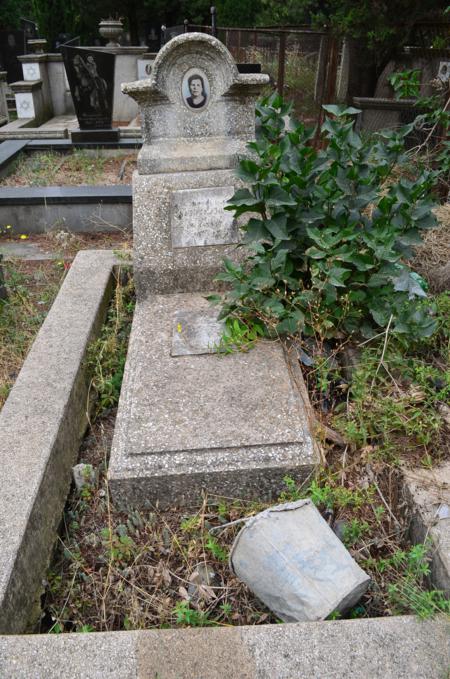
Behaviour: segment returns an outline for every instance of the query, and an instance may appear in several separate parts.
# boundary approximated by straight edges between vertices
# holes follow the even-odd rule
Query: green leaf
[[[327,253],[321,250],[314,246],[313,246],[309,248],[308,248],[305,253],[308,257],[310,257],[314,259],[322,259],[327,256]]]
[[[253,183],[257,177],[259,169],[258,165],[254,161],[247,159],[245,159],[240,161],[239,167],[236,174],[240,178],[245,181],[251,182]]]
[[[412,272],[405,268],[397,277],[391,279],[394,284],[394,290],[407,292],[410,300],[416,297],[426,297],[426,293],[420,283],[412,273]]]
[[[361,110],[353,107],[348,107],[344,105],[341,104],[337,105],[322,105],[322,108],[329,113],[338,117],[348,115],[353,115],[361,113]]]
[[[252,287],[256,289],[261,290],[271,287],[275,284],[275,279],[270,276],[256,276],[251,278],[251,283]]]
[[[266,204],[271,207],[276,206],[296,206],[296,201],[289,194],[289,193],[279,186],[271,186],[268,190],[266,200]]]
[[[275,272],[280,270],[284,270],[286,266],[286,258],[289,250],[284,249],[280,249],[272,260],[271,263],[271,269]]]
[[[228,205],[224,208],[227,209],[232,210],[234,206],[245,206],[252,207],[261,203],[260,199],[254,197],[248,189],[242,188],[237,191],[230,200]]]
[[[351,275],[351,271],[340,266],[333,266],[330,271],[328,278],[329,282],[336,287],[345,288],[345,282],[347,278]]]
[[[269,237],[269,233],[265,227],[265,223],[261,220],[251,218],[247,224],[244,228],[245,234],[244,232],[243,242],[247,244],[253,241],[258,241],[265,240]]]
[[[282,214],[277,214],[269,220],[265,220],[265,226],[270,233],[271,233],[273,237],[280,240],[284,240],[289,238],[289,235],[286,229],[287,216]]]

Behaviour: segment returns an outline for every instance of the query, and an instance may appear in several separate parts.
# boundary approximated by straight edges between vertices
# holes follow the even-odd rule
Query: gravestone
[[[217,350],[223,327],[204,295],[215,287],[214,276],[221,267],[222,256],[236,257],[240,230],[231,213],[223,210],[227,201],[242,183],[234,174],[239,158],[248,155],[247,145],[255,136],[255,102],[268,77],[262,74],[240,74],[228,50],[213,36],[189,32],[170,41],[155,58],[150,78],[125,85],[122,89],[141,103],[144,141],[133,178],[134,240],[134,265],[137,299],[109,469],[110,488],[116,499],[134,503],[184,504],[197,501],[203,489],[216,494],[239,497],[269,497],[281,490],[285,474],[301,477],[311,473],[317,458],[307,426],[297,381],[301,379],[298,361],[287,361],[280,344],[260,341],[252,351],[221,355]]]
[[[0,30],[0,71],[6,71],[8,83],[20,80],[22,76],[22,67],[17,57],[25,53],[25,35],[24,31],[16,30]]]
[[[115,60],[115,54],[101,51],[64,45],[61,48],[70,89],[75,108],[80,130],[72,132],[72,141],[85,142],[118,141],[118,131],[112,129]]]

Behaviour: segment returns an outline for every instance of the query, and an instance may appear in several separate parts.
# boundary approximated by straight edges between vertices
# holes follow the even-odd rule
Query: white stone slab
[[[226,204],[235,192],[233,185],[221,187],[181,190],[173,192],[171,203],[171,224],[172,246],[176,248],[196,247],[237,243],[239,239],[237,226],[231,212],[223,210]]]
[[[138,76],[138,80],[150,78],[153,64],[154,60],[152,59],[138,59],[137,62]]]
[[[17,112],[17,116],[19,119],[26,118],[35,118],[35,111],[34,107],[33,96],[31,92],[25,93],[15,93],[15,99]]]
[[[23,77],[25,81],[33,81],[41,79],[40,68],[39,63],[27,62],[29,63],[23,63],[22,66],[23,73]]]
[[[221,340],[224,328],[224,321],[217,321],[217,309],[207,309],[203,311],[197,312],[182,310],[175,312],[173,319],[173,327],[171,355],[174,357],[182,355],[194,355],[212,353],[216,353]]]

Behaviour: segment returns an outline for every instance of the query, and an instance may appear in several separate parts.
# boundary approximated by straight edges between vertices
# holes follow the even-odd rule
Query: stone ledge
[[[80,442],[86,426],[87,388],[84,360],[89,342],[96,336],[103,322],[109,298],[113,265],[116,260],[111,252],[90,250],[78,254],[45,321],[42,326],[5,404],[0,414],[0,467],[2,471],[0,502],[0,633],[21,633],[28,623],[45,573],[71,480],[71,468],[77,456]]]
[[[158,630],[127,632],[0,637],[0,673],[9,679],[56,679],[69,676],[67,668],[70,667],[70,679],[212,679],[336,679],[445,679],[449,665],[449,623],[442,619],[422,622],[410,616],[403,617],[243,627]]]
[[[80,186],[9,188],[0,188],[0,206],[9,205],[51,205],[70,204],[127,203],[132,204],[132,194],[131,185],[103,186]]]
[[[404,472],[405,492],[412,510],[411,533],[414,543],[422,543],[429,537],[433,544],[432,554],[431,577],[434,586],[445,591],[450,598],[450,517],[444,518],[439,518],[439,509],[444,506],[450,507],[450,462],[432,470],[422,469],[408,470]]]
[[[11,90],[15,93],[21,93],[32,92],[42,88],[43,81],[39,79],[37,80],[29,80],[17,81],[10,84]]]
[[[8,140],[0,144],[0,176],[4,176],[7,172],[7,169],[9,165],[26,146],[28,142],[25,140]]]

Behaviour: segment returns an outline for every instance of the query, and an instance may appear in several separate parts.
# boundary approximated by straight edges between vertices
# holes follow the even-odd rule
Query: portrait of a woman
[[[193,67],[184,73],[181,85],[181,92],[184,105],[191,110],[204,110],[209,106],[210,100],[210,86],[207,74],[201,69],[197,67]]]
[[[201,75],[197,74],[192,74],[188,79],[188,86],[190,94],[186,99],[187,104],[192,108],[197,109],[201,108],[205,105],[207,100],[207,96],[203,79]]]

